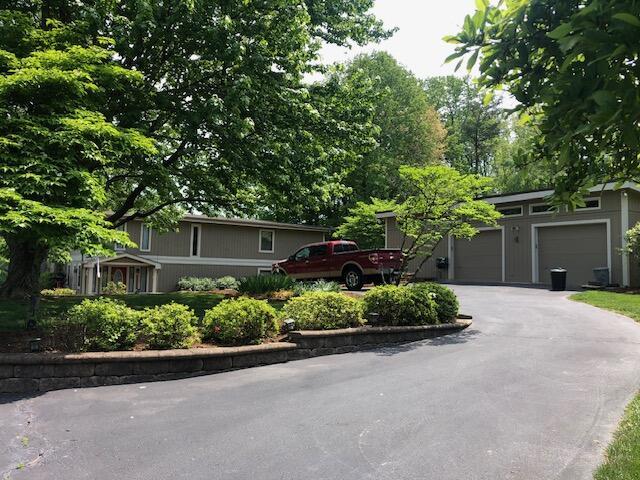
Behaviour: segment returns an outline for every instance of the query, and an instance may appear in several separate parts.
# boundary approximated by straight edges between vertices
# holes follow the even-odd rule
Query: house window
[[[261,276],[272,275],[272,270],[269,268],[258,268],[258,275]]]
[[[196,257],[200,256],[201,244],[201,225],[191,225],[191,230],[190,255]]]
[[[532,215],[549,214],[556,213],[558,212],[558,208],[545,203],[541,203],[539,204],[531,204],[529,207],[529,213]]]
[[[124,225],[117,226],[115,229],[118,231],[126,232],[127,231],[126,224],[122,224]],[[115,244],[114,245],[114,250],[120,250],[120,251],[125,249],[124,245],[117,243]]]
[[[262,228],[259,232],[259,253],[274,253],[274,230],[262,230]]]
[[[140,251],[149,252],[151,248],[151,228],[143,223],[141,224],[140,243]]]
[[[520,204],[519,206],[515,206],[499,208],[498,207],[497,211],[502,214],[503,217],[522,216],[523,214],[523,208]]]
[[[581,210],[579,211],[592,210],[597,210],[601,208],[600,198],[595,197],[597,198],[588,198],[584,199],[585,204],[583,205],[585,206],[576,206],[576,211]]]

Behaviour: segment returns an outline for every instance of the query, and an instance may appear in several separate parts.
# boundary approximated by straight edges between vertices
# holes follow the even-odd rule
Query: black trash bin
[[[566,288],[566,282],[567,270],[563,268],[555,268],[550,270],[551,280],[551,291],[564,291]]]

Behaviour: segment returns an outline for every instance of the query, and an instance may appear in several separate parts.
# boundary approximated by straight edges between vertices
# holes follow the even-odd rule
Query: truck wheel
[[[345,271],[344,277],[344,281],[346,286],[348,290],[352,291],[356,291],[361,290],[364,284],[364,278],[362,272],[355,268],[350,268]]]

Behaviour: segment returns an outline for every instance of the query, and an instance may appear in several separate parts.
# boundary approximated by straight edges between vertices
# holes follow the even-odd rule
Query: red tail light
[[[373,264],[377,264],[379,260],[378,254],[376,253],[371,253],[373,254],[369,254],[368,258]]]

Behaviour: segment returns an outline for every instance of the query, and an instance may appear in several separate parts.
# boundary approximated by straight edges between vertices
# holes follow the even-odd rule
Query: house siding
[[[622,284],[622,265],[623,259],[620,250],[622,244],[621,201],[622,191],[605,191],[591,194],[588,198],[601,198],[600,209],[594,210],[569,212],[564,208],[559,212],[551,214],[529,214],[529,205],[543,203],[541,199],[495,204],[498,209],[522,205],[523,209],[522,216],[504,217],[497,222],[504,230],[505,283],[531,283],[533,274],[532,267],[532,226],[538,224],[606,220],[610,222],[611,248],[611,282]],[[432,257],[418,275],[419,278],[438,278],[438,273],[435,267],[435,257],[442,256],[451,257],[451,252],[446,256],[448,239],[444,239],[438,246]],[[399,232],[394,218],[387,218],[387,247],[398,248],[401,243],[402,234]],[[633,191],[627,191],[630,199],[630,226],[640,221],[640,195]],[[630,280],[633,285],[638,285],[640,277],[640,268],[637,260],[632,259]],[[455,250],[452,257],[455,264]]]

